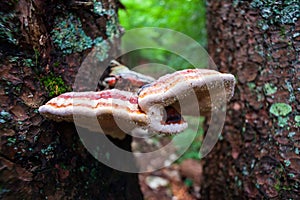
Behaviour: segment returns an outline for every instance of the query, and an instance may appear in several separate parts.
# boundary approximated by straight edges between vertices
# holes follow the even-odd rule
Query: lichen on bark
[[[223,140],[219,141],[213,151],[205,160],[204,173],[203,196],[210,199],[219,198],[298,198],[300,181],[299,130],[295,122],[295,116],[299,115],[299,101],[300,97],[299,88],[299,66],[300,45],[299,34],[300,30],[299,5],[296,5],[297,1],[249,1],[219,1],[208,1],[208,50],[213,59],[222,71],[230,72],[238,77],[235,95],[228,107],[226,123],[223,130]],[[258,24],[263,21],[264,28]]]

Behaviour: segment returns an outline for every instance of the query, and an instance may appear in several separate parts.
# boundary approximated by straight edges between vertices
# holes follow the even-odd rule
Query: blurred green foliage
[[[41,81],[44,85],[46,89],[49,93],[49,95],[50,97],[57,96],[68,91],[71,91],[71,88],[65,84],[64,79],[63,81],[62,77],[54,75],[53,73],[52,73],[47,76],[42,78]]]
[[[168,28],[183,33],[192,38],[205,48],[207,43],[206,36],[206,30],[205,26],[206,22],[205,4],[205,0],[120,0],[126,8],[125,10],[119,10],[119,16],[121,25],[125,28],[125,31],[135,28],[150,27]],[[185,60],[179,56],[165,50],[151,49],[144,49],[130,54],[129,65],[137,65],[141,62],[148,61],[162,63],[177,69],[181,69],[190,67],[190,64]],[[172,37],[164,38],[164,43],[172,43],[177,41],[172,41]],[[196,45],[187,46],[181,45],[193,52],[193,48],[197,48]],[[153,37],[153,33],[148,33],[152,40],[157,39]],[[146,42],[137,38],[137,42]]]
[[[199,160],[200,158],[199,152],[201,147],[204,133],[203,126],[203,125],[205,118],[203,117],[198,117],[184,116],[184,118],[188,120],[189,124],[188,128],[187,129],[184,134],[178,134],[176,137],[178,138],[173,138],[173,142],[176,146],[187,145],[185,144],[190,144],[189,146],[184,152],[181,156],[176,162],[179,163],[186,159],[192,159]],[[197,130],[197,133],[195,133],[195,130]]]
[[[121,26],[125,27],[125,32],[134,28],[153,27],[166,28],[183,33],[196,41],[196,42],[188,46],[185,44],[180,44],[180,46],[189,52],[196,53],[195,49],[199,48],[198,43],[204,48],[205,48],[207,44],[205,0],[121,0],[122,4],[127,8],[124,10],[119,10],[119,17]],[[179,56],[165,50],[153,49],[142,49],[144,50],[135,51],[125,56],[126,64],[131,67],[150,62],[163,64],[171,67],[177,70],[187,68],[192,68],[191,64]],[[189,127],[186,131],[186,134],[178,134],[174,142],[176,146],[181,146],[184,144],[190,144],[188,149],[184,153],[177,161],[179,163],[188,158],[199,159],[199,151],[202,143],[203,133],[204,132],[202,128],[204,119],[203,117],[193,119],[190,116],[190,120],[194,120],[194,123],[189,123]],[[157,46],[162,45],[162,46],[177,43],[171,35],[164,35],[164,39],[157,32],[146,32],[141,38],[138,34],[134,39],[134,43],[157,43]],[[162,73],[163,69],[159,66],[157,66],[158,70]],[[153,65],[149,71],[155,70]],[[146,72],[144,68],[142,72]],[[155,141],[155,136],[152,140]],[[197,130],[197,133],[193,133]],[[195,138],[190,137],[195,136]],[[175,136],[170,137],[174,138]]]

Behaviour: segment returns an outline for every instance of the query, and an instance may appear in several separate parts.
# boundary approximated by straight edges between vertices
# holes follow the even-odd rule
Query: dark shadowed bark
[[[58,123],[44,119],[38,112],[37,108],[52,97],[71,90],[77,71],[84,59],[90,52],[92,48],[97,48],[101,52],[97,56],[98,62],[104,65],[115,57],[120,43],[119,39],[121,34],[117,16],[118,1],[114,0],[92,1],[66,1],[21,0],[17,1],[1,1],[0,6],[0,39],[1,43],[0,50],[0,134],[1,138],[0,171],[0,198],[7,199],[142,199],[136,175],[117,171],[106,166],[95,159],[85,148],[80,140],[73,123]],[[130,151],[131,137],[127,137],[123,140],[111,139],[117,146]],[[98,155],[103,156],[107,155],[108,151],[105,146],[94,149]],[[85,81],[90,81],[88,72],[87,76]],[[73,88],[85,90],[84,86],[80,88]],[[95,133],[90,133],[92,138]]]
[[[299,1],[208,1],[208,31],[209,39],[208,43],[209,53],[219,67],[220,71],[232,73],[236,76],[237,82],[235,94],[227,109],[227,118],[222,137],[205,160],[202,194],[205,199],[236,199],[237,197],[246,199],[253,198],[299,199],[300,189],[300,158],[299,154],[300,142],[299,120],[300,108],[299,104],[300,96],[299,92],[300,84],[300,19]]]

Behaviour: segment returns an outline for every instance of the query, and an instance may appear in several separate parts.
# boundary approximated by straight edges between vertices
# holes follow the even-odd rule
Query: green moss
[[[271,83],[266,83],[263,88],[265,95],[269,95],[268,96],[273,94],[277,92],[277,87],[275,86]]]
[[[275,189],[278,193],[281,189],[281,186],[280,181],[277,181],[275,185],[274,186]]]
[[[55,76],[52,74],[51,74],[47,76],[41,79],[41,80],[44,85],[46,89],[49,93],[50,98],[51,97],[59,95],[68,91],[70,91],[70,87],[66,86],[63,80],[60,76]]]
[[[58,61],[57,61],[53,63],[53,67],[57,67],[60,66],[60,62]]]
[[[270,111],[270,113],[278,117],[281,116],[285,116],[289,114],[292,110],[292,107],[289,105],[285,103],[275,103],[273,104],[272,104],[269,111]]]

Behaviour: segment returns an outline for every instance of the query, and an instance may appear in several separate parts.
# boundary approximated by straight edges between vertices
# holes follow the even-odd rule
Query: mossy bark
[[[271,198],[280,199],[298,199],[300,192],[300,157],[299,153],[300,135],[298,118],[300,111],[299,103],[300,73],[300,31],[299,6],[294,5],[296,1],[249,1],[208,1],[207,19],[208,35],[208,51],[221,71],[235,74],[237,81],[234,97],[229,104],[227,110],[227,117],[222,136],[210,154],[205,159],[202,195],[203,199],[267,199]]]
[[[73,123],[58,123],[47,120],[38,113],[38,108],[53,96],[71,90],[77,72],[82,62],[95,46],[100,47],[99,63],[106,64],[117,55],[120,35],[120,29],[117,18],[118,1],[62,1],[21,0],[17,1],[5,1],[0,3],[0,10],[2,18],[0,22],[0,61],[0,134],[1,138],[0,171],[0,199],[138,199],[142,198],[136,174],[124,173],[108,167],[97,160],[86,150],[79,137]],[[127,136],[124,140],[111,139],[118,147],[131,151],[131,137]],[[100,147],[97,152],[104,155],[109,150],[104,147]],[[85,87],[73,89],[83,89]]]

